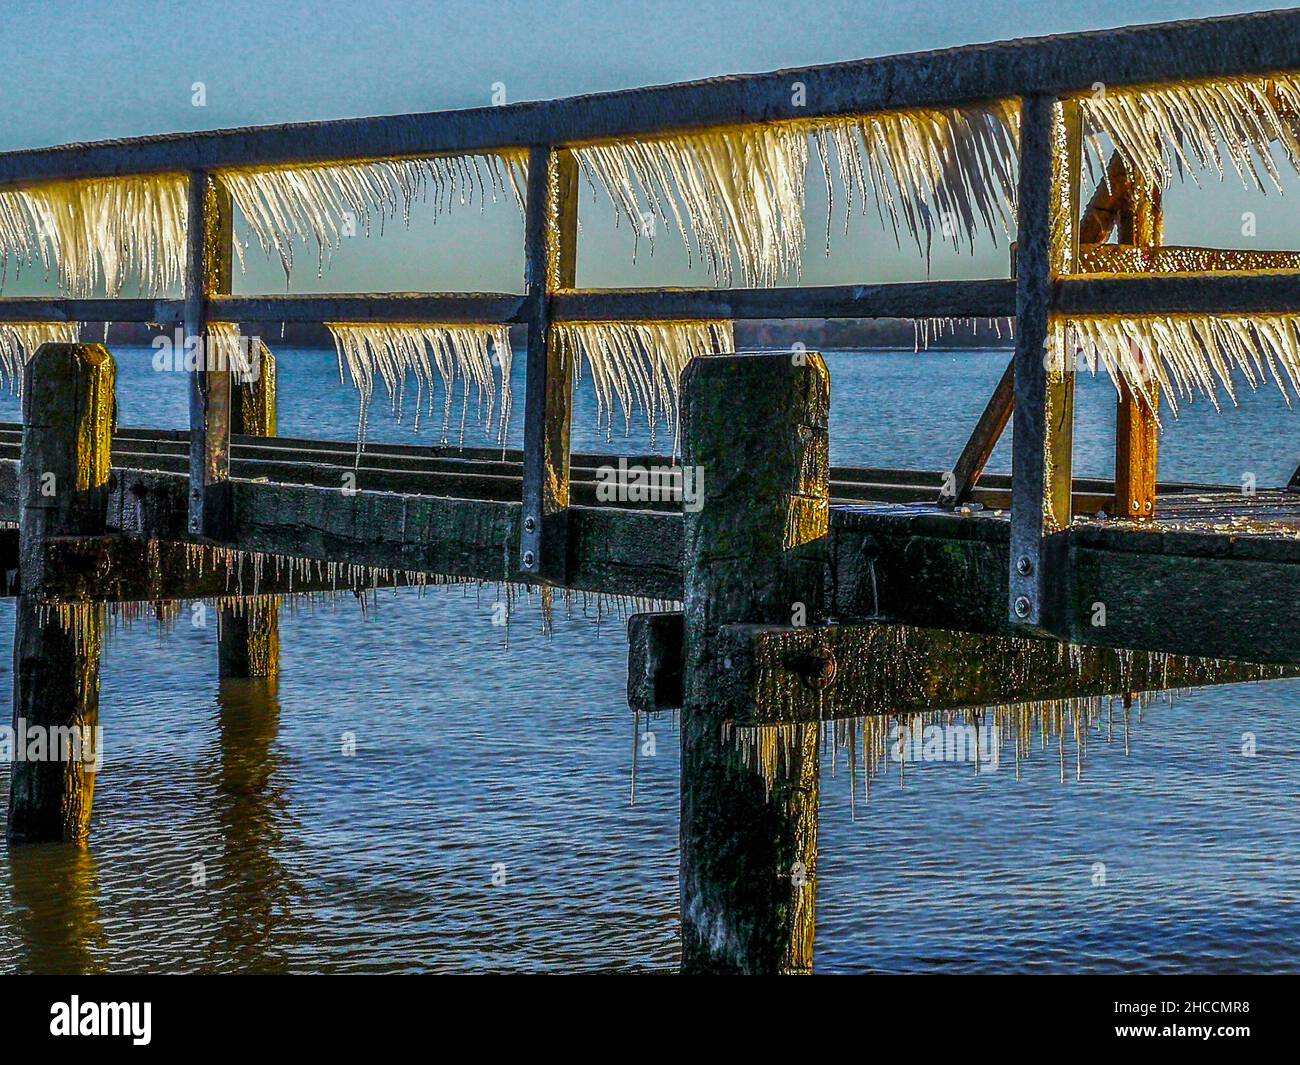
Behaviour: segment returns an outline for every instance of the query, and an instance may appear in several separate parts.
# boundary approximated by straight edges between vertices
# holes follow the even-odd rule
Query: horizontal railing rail
[[[1110,87],[1237,76],[1292,69],[1297,65],[1296,41],[1300,39],[1300,10],[1276,11],[993,43],[537,102],[449,111],[243,128],[108,141],[12,152],[0,155],[0,185],[66,179],[435,154],[461,154],[544,144],[556,147],[717,126],[808,119],[1035,94],[1062,95],[1090,91],[1098,81]]]

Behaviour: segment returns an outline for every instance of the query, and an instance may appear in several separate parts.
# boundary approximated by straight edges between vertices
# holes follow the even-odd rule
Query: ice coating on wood
[[[979,230],[1009,232],[1013,222],[1019,111],[1014,101],[997,101],[958,108],[897,111],[837,119],[728,128],[579,147],[573,150],[590,181],[604,189],[622,217],[653,241],[652,217],[677,227],[688,249],[722,285],[731,285],[738,261],[743,284],[752,287],[774,286],[801,273],[805,228],[805,197],[810,140],[814,146],[831,196],[833,166],[846,195],[845,225],[857,201],[864,212],[870,199],[898,236],[901,223],[927,258],[935,236],[959,249],[964,241],[972,245]],[[827,251],[830,245],[830,219],[828,214]]]
[[[693,358],[710,355],[735,353],[734,334],[731,322],[595,322],[563,323],[552,326],[553,336],[566,365],[571,366],[578,381],[584,360],[593,380],[599,418],[611,432],[615,404],[622,410],[626,427],[630,430],[633,410],[639,406],[645,413],[652,435],[661,416],[670,432],[676,434],[678,426],[679,384],[682,372]]]
[[[477,201],[480,209],[508,193],[523,212],[527,153],[516,151],[501,154],[387,159],[285,168],[233,169],[218,175],[245,217],[255,237],[268,256],[274,253],[280,260],[288,283],[293,266],[295,242],[316,243],[320,271],[349,228],[369,234],[397,216],[408,226],[411,207],[416,200],[432,201],[436,219],[456,204],[467,206]]]
[[[6,322],[0,324],[0,386],[6,385],[21,396],[24,366],[43,343],[76,343],[79,339],[79,322],[42,322],[34,323]]]
[[[1158,411],[1153,383],[1177,416],[1180,400],[1190,400],[1198,391],[1219,408],[1218,390],[1221,386],[1235,405],[1237,397],[1234,375],[1239,373],[1254,390],[1270,376],[1289,403],[1288,388],[1300,395],[1300,315],[1222,315],[1083,317],[1056,324],[1052,334],[1053,356],[1068,368],[1108,371],[1117,388],[1123,380],[1152,410]]]
[[[1111,141],[1130,171],[1148,185],[1168,189],[1175,175],[1188,174],[1198,182],[1198,171],[1213,170],[1222,179],[1231,168],[1247,186],[1265,190],[1266,182],[1281,191],[1281,180],[1270,147],[1279,143],[1292,167],[1300,171],[1300,144],[1297,140],[1295,122],[1300,110],[1300,77],[1289,74],[1134,89],[1104,89],[1080,98],[1090,151],[1089,162],[1105,172],[1107,154],[1101,137]]]
[[[133,281],[142,296],[165,296],[183,284],[187,203],[186,177],[179,174],[150,174],[113,178],[46,183],[0,190],[0,256],[6,271],[11,260],[18,269],[40,263],[46,274],[55,273],[60,292],[75,298],[92,296],[100,287],[109,298],[118,296]]]
[[[360,395],[359,441],[363,441],[376,375],[382,380],[390,396],[394,416],[401,417],[407,374],[414,379],[416,390],[415,426],[418,430],[421,409],[434,413],[435,380],[440,380],[444,391],[442,434],[446,443],[452,413],[453,385],[458,377],[462,383],[462,412],[460,436],[462,443],[472,390],[478,393],[481,421],[490,432],[495,410],[497,416],[495,436],[498,443],[505,444],[512,404],[510,379],[512,359],[508,328],[502,325],[326,323],[336,345],[341,381],[345,364]]]

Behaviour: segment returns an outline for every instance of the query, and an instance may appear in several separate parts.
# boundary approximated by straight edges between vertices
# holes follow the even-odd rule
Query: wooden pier
[[[1076,315],[1297,313],[1300,254],[1162,248],[1160,197],[1128,180],[1120,160],[1092,204],[1081,204],[1076,98],[1101,80],[1113,88],[1238,77],[1297,69],[1300,10],[957,49],[509,107],[138,139],[0,154],[0,185],[165,172],[189,175],[187,285],[183,300],[0,298],[0,322],[150,322],[202,338],[213,323],[360,322],[526,324],[528,331],[523,451],[310,441],[276,436],[273,359],[251,384],[210,367],[194,372],[189,432],[114,426],[114,361],[101,344],[46,345],[27,363],[23,425],[0,425],[0,515],[5,594],[18,596],[14,718],[63,726],[96,721],[101,638],[95,604],[209,598],[223,602],[219,656],[222,677],[273,675],[278,670],[276,596],[442,579],[525,583],[683,604],[680,614],[638,615],[631,627],[629,691],[638,708],[682,708],[682,961],[685,971],[802,972],[811,969],[816,891],[817,725],[832,717],[1106,694],[1273,676],[1300,665],[1300,634],[1290,607],[1300,593],[1300,497],[1295,484],[1245,495],[1234,486],[1158,483],[1155,409],[1121,389],[1114,479],[1078,479],[1071,474],[1073,375],[1042,358],[1053,321]],[[576,290],[576,146],[622,138],[1003,98],[1022,100],[1015,279],[756,289]],[[827,417],[834,384],[817,353],[779,352],[695,360],[683,378],[683,461],[706,471],[703,506],[600,503],[595,474],[616,457],[570,452],[573,368],[561,360],[549,326],[568,321],[1016,317],[1015,358],[950,471],[831,468]],[[526,148],[526,292],[252,297],[231,295],[232,208],[223,169]],[[6,828],[11,841],[87,838],[93,779],[78,767],[16,764]],[[771,790],[720,735],[734,724],[794,726],[793,770]],[[1070,203],[1070,268],[1052,259],[1053,204]],[[983,467],[1008,422],[1013,425],[1011,477],[983,475]],[[872,667],[887,647],[904,647],[917,665],[908,679]],[[1060,667],[1060,642],[1088,649],[1083,668]],[[807,86],[805,106],[792,107],[791,82]],[[240,560],[261,556],[255,578]]]

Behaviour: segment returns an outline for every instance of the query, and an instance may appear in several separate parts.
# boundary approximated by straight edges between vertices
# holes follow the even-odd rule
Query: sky
[[[5,41],[5,62],[0,65],[0,151],[112,137],[487,105],[498,85],[513,102],[1011,38],[1267,9],[1278,6],[1214,0],[1093,0],[1089,2],[910,0],[664,0],[651,4],[565,0],[457,0],[453,3],[406,0],[233,0],[164,3],[147,0],[0,0],[0,40]],[[347,242],[324,277],[317,277],[314,252],[301,255],[292,290],[519,289],[522,276],[521,228],[514,204],[502,203],[485,210],[454,212],[434,225],[430,212],[416,212],[409,230]],[[709,284],[701,269],[686,269],[684,250],[666,240],[633,263],[627,228],[614,229],[612,211],[589,195],[583,205],[579,284]],[[872,219],[836,241],[831,258],[823,256],[824,194],[813,190],[808,211],[810,238],[805,284],[925,277],[925,261],[912,250],[900,252]],[[1175,242],[1181,225],[1196,230],[1201,244],[1240,245],[1241,194],[1216,189],[1184,204],[1170,199],[1168,240]],[[1006,245],[989,242],[974,255],[936,254],[932,277],[1004,276]],[[1297,247],[1297,221],[1273,198],[1260,209],[1255,247]],[[284,291],[281,268],[255,251],[235,291]],[[5,295],[42,290],[40,277],[7,283]],[[195,83],[203,83],[203,106],[195,106]]]

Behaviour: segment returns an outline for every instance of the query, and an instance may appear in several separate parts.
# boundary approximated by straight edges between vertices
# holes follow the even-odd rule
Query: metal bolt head
[[[524,530],[529,533],[535,531],[536,527],[536,519],[532,516],[527,516],[524,521]]]
[[[1016,568],[1018,573],[1023,576],[1029,576],[1033,571],[1033,564],[1031,559],[1026,555],[1021,555],[1016,562]]]
[[[823,690],[834,682],[837,672],[837,664],[833,651],[828,647],[816,646],[797,656],[789,664],[791,669],[798,675],[805,686],[813,690]]]
[[[536,560],[534,552],[530,551],[525,551],[522,558],[524,568],[529,569],[533,568]]]
[[[1026,618],[1030,614],[1032,605],[1028,597],[1023,595],[1017,597],[1014,602],[1014,611],[1017,617],[1022,619]]]

